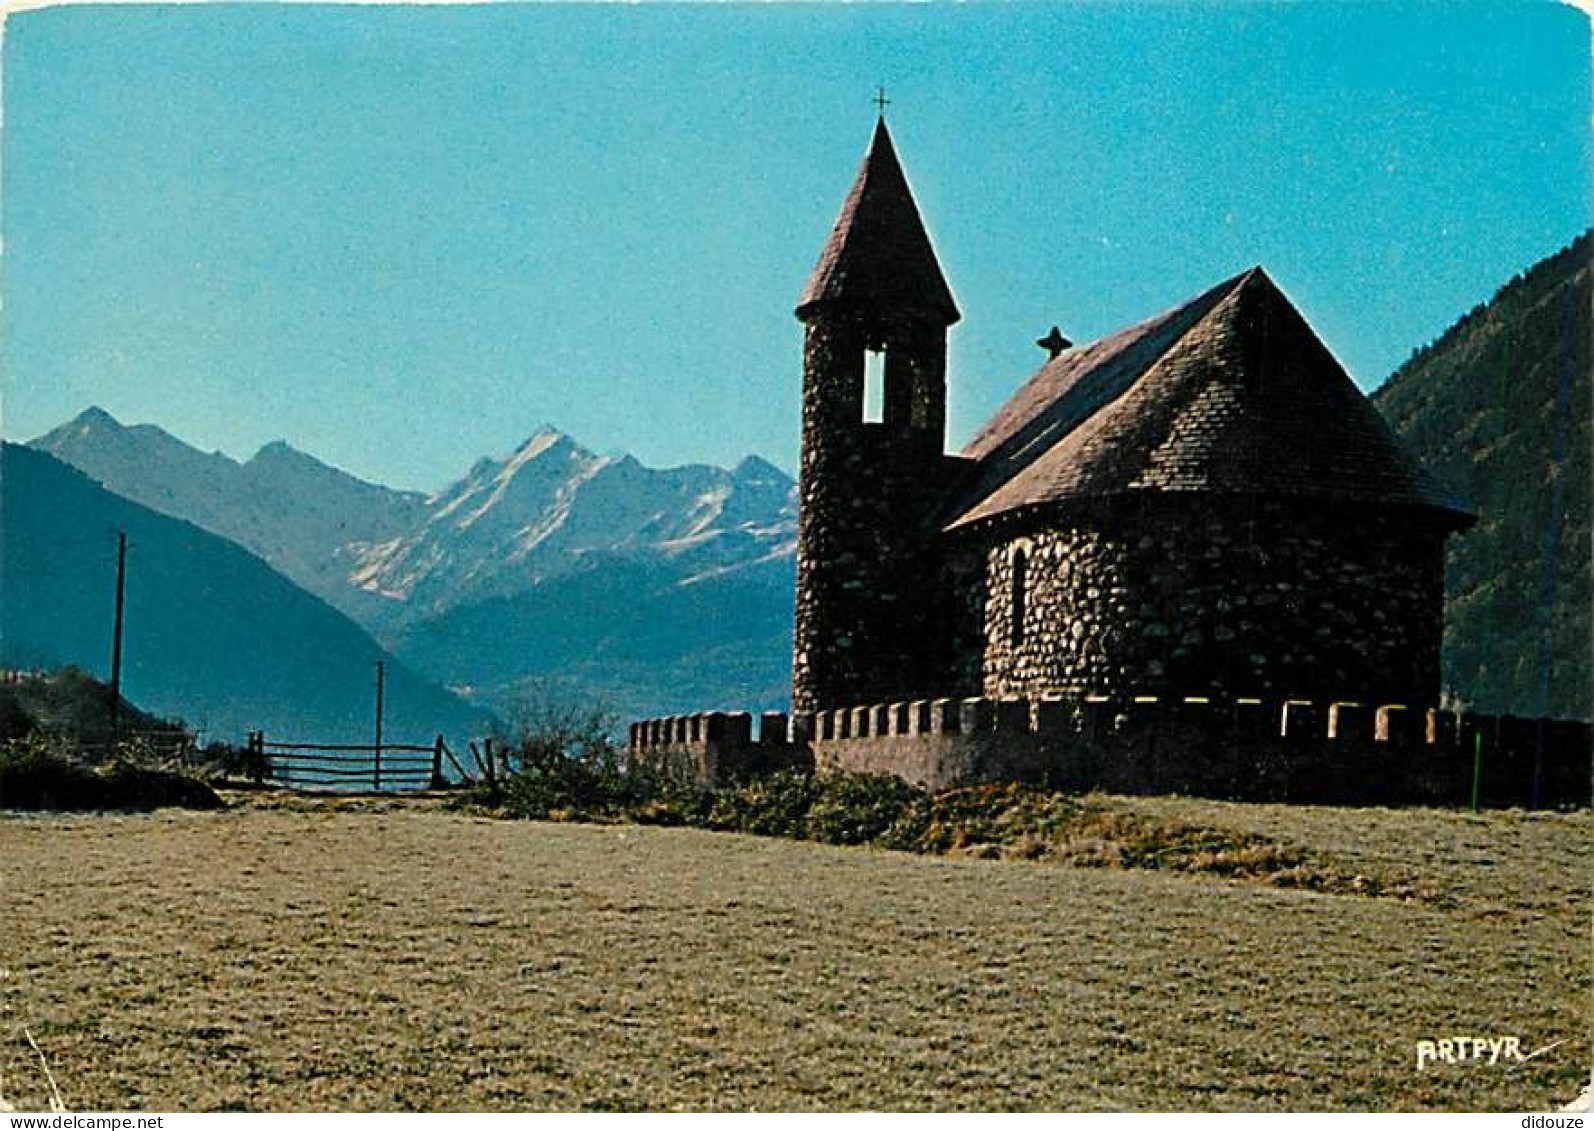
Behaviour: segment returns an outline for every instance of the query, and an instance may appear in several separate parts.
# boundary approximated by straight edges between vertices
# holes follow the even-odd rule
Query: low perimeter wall
[[[788,767],[892,774],[930,790],[977,782],[1022,781],[1070,790],[1100,789],[1128,793],[1180,793],[1219,798],[1343,804],[1409,804],[1512,806],[1590,804],[1594,740],[1587,723],[1348,703],[1084,698],[1023,700],[946,699],[860,706],[793,716],[765,712],[756,730],[748,713],[711,712],[632,723],[629,739],[632,760],[682,781],[710,787]]]

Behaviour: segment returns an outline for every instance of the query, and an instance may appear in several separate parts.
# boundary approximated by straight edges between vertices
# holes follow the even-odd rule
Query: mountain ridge
[[[280,440],[265,444],[248,460],[240,462],[220,452],[205,453],[153,424],[124,425],[97,405],[28,443],[97,479],[113,493],[237,543],[258,556],[305,589],[362,622],[369,616],[369,599],[340,585],[352,547],[385,541],[414,522],[424,497],[373,484],[326,464]]]
[[[111,492],[85,473],[42,451],[7,443],[0,445],[0,511],[5,517],[5,538],[0,540],[0,663],[30,669],[71,665],[102,675],[109,665],[117,531],[128,535],[123,694],[160,715],[179,718],[211,735],[236,740],[252,728],[310,741],[361,741],[371,733],[373,664],[388,663],[388,732],[428,740],[440,730],[455,737],[471,737],[485,721],[483,712],[421,678],[352,621],[234,542]]]
[[[780,469],[757,456],[744,457],[732,470],[691,463],[663,469],[648,468],[630,455],[599,456],[550,424],[542,424],[505,456],[481,456],[460,479],[428,495],[388,488],[337,469],[281,440],[269,441],[242,463],[218,452],[206,453],[152,424],[123,424],[95,405],[29,443],[92,475],[118,494],[236,541],[382,637],[453,606],[517,592],[576,567],[580,555],[598,550],[660,556],[676,562],[682,581],[696,574],[723,573],[762,559],[795,538],[794,484]]]
[[[790,576],[795,546],[795,484],[777,466],[751,454],[729,469],[694,463],[654,470],[628,454],[600,455],[546,423],[505,454],[479,457],[461,478],[426,496],[366,483],[278,440],[264,445],[245,463],[200,451],[153,425],[124,425],[93,407],[34,441],[34,445],[98,478],[112,491],[236,542],[351,618],[419,669],[500,705],[499,693],[547,670],[537,659],[549,653],[528,635],[560,620],[583,627],[591,654],[561,652],[574,668],[598,674],[605,698],[651,710],[677,710],[754,695],[760,706],[779,706],[789,648]],[[649,620],[647,637],[674,668],[650,691],[615,683],[601,656],[612,640],[607,617]],[[771,657],[753,665],[699,662],[664,643],[671,633],[723,656],[738,639],[738,619],[758,623]],[[484,662],[494,678],[460,663],[462,626],[471,626],[477,650],[493,635],[524,660],[518,673]],[[638,592],[604,597],[608,607],[591,607],[593,571],[607,569],[629,579]],[[631,682],[653,683],[646,649],[627,655]],[[743,673],[716,684],[719,667]],[[786,577],[784,591],[768,588],[770,577]],[[589,681],[579,680],[574,694],[595,690]]]

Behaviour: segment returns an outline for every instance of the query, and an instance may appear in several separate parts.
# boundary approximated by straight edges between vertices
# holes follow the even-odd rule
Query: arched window
[[[1010,644],[1015,647],[1023,643],[1027,610],[1027,553],[1022,549],[1017,549],[1013,555],[1011,565],[1012,586],[1011,603]]]

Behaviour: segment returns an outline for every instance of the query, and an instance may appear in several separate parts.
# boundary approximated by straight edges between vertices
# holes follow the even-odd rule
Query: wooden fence
[[[443,770],[445,758],[465,780],[470,780],[440,734],[431,745],[395,744],[351,744],[269,741],[263,732],[251,732],[249,739],[250,765],[257,768],[260,780],[294,789],[395,791],[445,788],[451,785]]]

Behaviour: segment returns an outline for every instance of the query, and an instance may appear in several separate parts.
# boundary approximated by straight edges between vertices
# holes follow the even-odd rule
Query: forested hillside
[[[1449,541],[1446,568],[1447,602],[1444,647],[1445,686],[1482,710],[1590,718],[1594,665],[1591,660],[1591,313],[1590,235],[1586,233],[1570,246],[1508,282],[1491,300],[1468,313],[1435,343],[1419,351],[1374,395],[1377,405],[1418,456],[1479,513],[1476,528]]]

